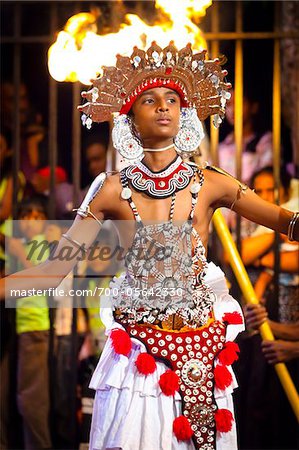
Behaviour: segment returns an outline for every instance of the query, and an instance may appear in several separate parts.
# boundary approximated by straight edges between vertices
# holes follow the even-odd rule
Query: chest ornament
[[[174,194],[174,193],[187,187],[195,173],[195,168],[189,164],[183,162],[183,160],[178,155],[175,160],[166,168],[158,172],[153,172],[144,164],[140,162],[135,165],[130,166],[125,169],[125,175],[136,191],[142,192],[151,197],[156,198],[167,198]]]

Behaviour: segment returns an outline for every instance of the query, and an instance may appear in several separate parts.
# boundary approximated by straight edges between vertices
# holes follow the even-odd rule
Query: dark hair
[[[8,178],[13,176],[13,165],[12,156],[10,155],[6,156],[5,155],[3,162],[2,161],[1,173],[1,177],[4,178]]]
[[[44,214],[47,219],[49,217],[48,210],[48,197],[44,195],[40,194],[37,194],[32,197],[24,199],[18,208],[18,212],[17,217],[19,217],[27,213],[31,213],[34,209]]]
[[[285,166],[281,166],[280,169],[280,182],[285,191],[288,191],[290,187],[291,180],[291,176],[289,172],[287,170]],[[267,166],[265,167],[260,169],[253,174],[250,181],[250,185],[253,189],[254,183],[255,181],[258,176],[262,174],[269,174],[273,176],[274,176],[273,166]]]

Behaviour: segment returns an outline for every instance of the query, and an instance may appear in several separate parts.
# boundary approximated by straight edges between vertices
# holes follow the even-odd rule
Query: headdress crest
[[[147,51],[134,47],[131,57],[117,55],[116,66],[103,67],[103,75],[93,81],[93,87],[88,91],[81,94],[88,102],[78,107],[83,113],[83,123],[90,127],[92,122],[101,122],[110,120],[112,113],[118,112],[122,114],[127,113],[140,93],[151,88],[164,86],[177,91],[181,98],[181,106],[196,108],[199,119],[203,120],[211,115],[215,115],[214,120],[215,127],[219,125],[224,117],[226,100],[230,98],[229,90],[231,85],[223,80],[228,72],[222,69],[219,59],[206,60],[206,49],[198,53],[193,53],[190,43],[180,50],[175,47],[172,40],[167,47],[162,49],[154,41]]]

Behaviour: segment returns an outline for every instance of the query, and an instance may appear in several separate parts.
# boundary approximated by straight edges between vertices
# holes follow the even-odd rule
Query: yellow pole
[[[218,209],[213,216],[213,222],[218,235],[225,250],[229,256],[229,261],[234,272],[246,302],[255,304],[259,303],[252,285],[237,249],[221,211]],[[275,365],[275,369],[285,392],[298,421],[299,423],[299,399],[298,394],[292,380],[284,363],[279,363]],[[260,326],[260,333],[264,341],[265,340],[274,340],[274,336],[268,323],[266,322]]]
[[[215,128],[213,125],[213,115],[210,118],[210,153],[213,165],[219,166],[218,143],[219,145],[219,128]],[[214,1],[212,9],[211,26],[213,32],[219,32],[219,3]],[[214,39],[211,43],[211,52],[212,58],[216,58],[219,54],[219,41]]]

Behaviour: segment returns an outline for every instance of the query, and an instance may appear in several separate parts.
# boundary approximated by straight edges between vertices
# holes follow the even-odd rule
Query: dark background
[[[21,43],[21,77],[29,89],[29,96],[37,111],[41,113],[46,127],[48,122],[48,103],[49,75],[47,65],[47,50],[55,40],[55,35],[50,35],[50,13],[51,1],[24,1],[18,2],[21,6],[21,36],[45,36],[44,43]],[[244,92],[252,98],[260,101],[260,110],[259,125],[262,130],[271,129],[272,99],[273,40],[244,40]],[[72,83],[58,82],[58,163],[65,167],[71,179],[72,96]],[[270,1],[243,1],[243,31],[274,31],[274,7],[276,2]],[[0,6],[1,16],[1,80],[11,80],[13,76],[13,44],[3,42],[3,38],[13,36],[14,24],[14,8],[16,2],[8,1],[2,1]],[[99,33],[111,31],[111,10],[113,2],[91,2],[87,1],[77,2],[67,2],[61,1],[57,3],[58,11],[58,24],[57,31],[62,30],[69,17],[78,12],[89,11],[90,7],[97,6],[101,8],[102,16],[99,24]],[[235,16],[236,2],[226,1],[219,1],[220,31],[235,31]],[[229,72],[228,80],[234,83],[234,63],[235,41],[220,41],[220,51],[226,55],[228,59],[226,67]],[[141,2],[141,16],[143,20],[152,24],[156,17],[153,1]],[[283,127],[284,152],[282,157],[288,162],[292,158],[288,130]],[[90,181],[87,175],[84,162],[84,143],[90,133],[82,131],[82,186]],[[211,31],[211,6],[200,24],[200,28],[205,32]],[[139,2],[123,1],[127,12],[135,13],[140,10]],[[105,136],[107,132],[107,126],[93,126],[93,132],[98,132]],[[225,122],[220,129],[220,140],[227,134],[229,128]],[[114,22],[113,32],[117,26]]]

